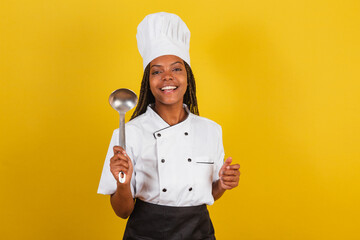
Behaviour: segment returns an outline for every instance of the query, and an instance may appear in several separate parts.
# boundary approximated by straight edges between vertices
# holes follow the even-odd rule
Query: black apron
[[[215,240],[214,229],[206,205],[183,207],[172,207],[153,204],[142,201],[137,198],[134,209],[128,220],[123,238],[123,240]]]

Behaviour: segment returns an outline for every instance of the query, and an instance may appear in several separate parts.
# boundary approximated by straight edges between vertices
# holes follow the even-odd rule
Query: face
[[[155,98],[155,105],[168,105],[183,104],[183,98],[187,88],[187,73],[185,68],[184,61],[180,58],[176,56],[172,55],[164,55],[166,56],[161,56],[153,60],[150,64],[150,75],[149,79],[150,87],[151,91]]]

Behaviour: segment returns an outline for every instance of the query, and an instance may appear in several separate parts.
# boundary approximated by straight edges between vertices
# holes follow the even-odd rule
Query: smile
[[[179,87],[173,86],[167,86],[163,87],[159,90],[164,91],[171,91],[176,89]]]

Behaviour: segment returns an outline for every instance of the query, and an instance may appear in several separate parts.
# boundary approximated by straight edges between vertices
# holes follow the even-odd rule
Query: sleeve
[[[225,153],[224,152],[223,142],[222,137],[222,129],[220,125],[218,125],[217,128],[217,132],[215,141],[216,145],[217,146],[213,149],[216,149],[216,152],[214,153],[216,157],[215,158],[214,167],[213,178],[213,182],[217,181],[219,178],[219,172],[222,166],[223,166]]]
[[[110,159],[113,155],[113,148],[115,145],[119,145],[119,130],[115,129],[112,136],[103,167],[101,176],[97,192],[99,194],[110,195],[116,192],[117,186],[116,180],[113,176],[110,170]],[[134,188],[135,182],[134,177],[135,179],[134,173],[132,178],[130,186],[133,197],[134,197]],[[127,148],[126,151],[133,163],[133,160],[131,152]]]

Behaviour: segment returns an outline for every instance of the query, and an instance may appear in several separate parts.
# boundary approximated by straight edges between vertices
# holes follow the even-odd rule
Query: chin
[[[157,101],[159,104],[168,106],[180,104],[182,105],[183,104],[183,100],[180,101],[167,99],[161,99]]]

